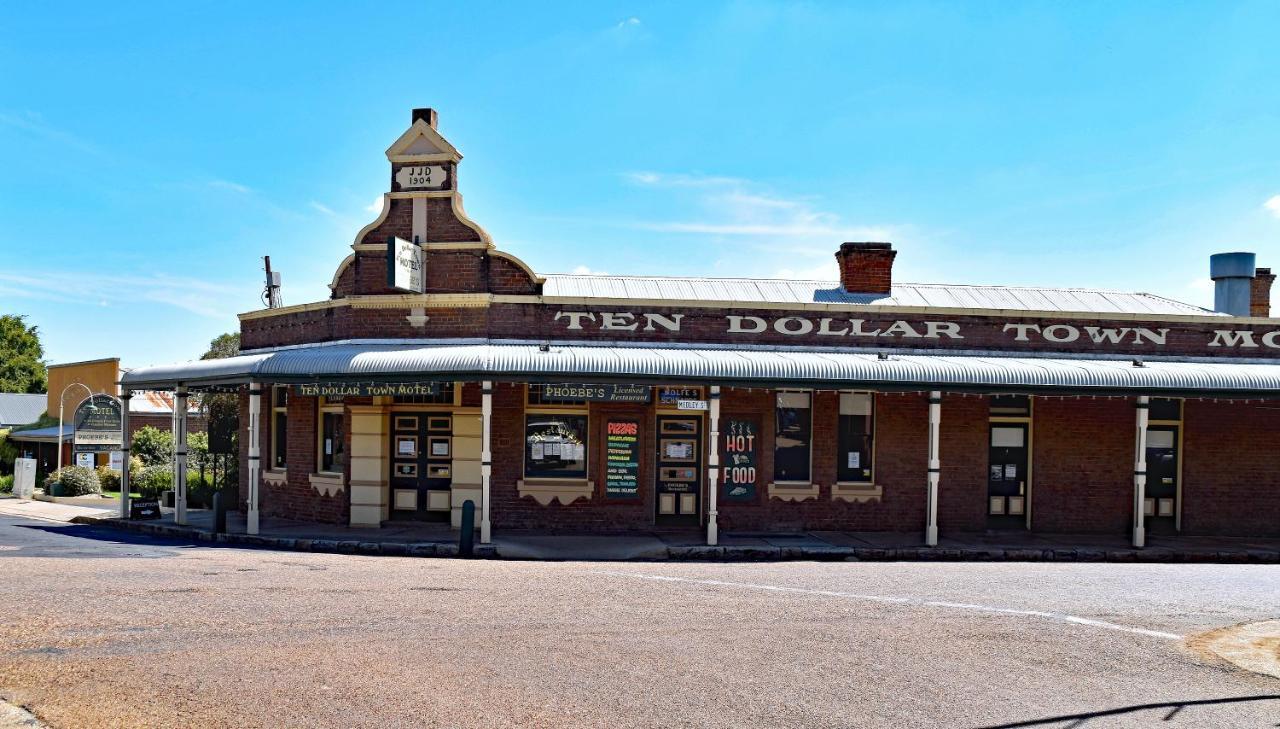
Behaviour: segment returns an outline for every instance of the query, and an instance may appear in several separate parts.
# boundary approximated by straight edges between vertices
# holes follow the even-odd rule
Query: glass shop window
[[[1174,421],[1181,421],[1181,409],[1182,401],[1177,399],[1153,398],[1149,402],[1149,420]]]
[[[320,459],[320,472],[342,473],[346,462],[344,428],[344,416],[342,412],[323,412],[321,424]]]
[[[288,386],[273,386],[271,392],[271,465],[273,469],[281,470],[286,468],[287,438],[287,420]]]
[[[839,408],[837,481],[848,483],[870,482],[872,478],[874,396],[870,393],[840,393]]]
[[[811,414],[811,394],[806,392],[779,392],[777,396],[775,415],[775,435],[774,480],[780,482],[791,482],[808,483],[811,478],[811,464],[810,460],[812,427]]]
[[[586,414],[530,414],[526,416],[525,455],[525,478],[566,478],[585,479],[587,474],[588,418]]]
[[[1030,417],[1031,411],[1030,398],[1026,396],[1014,395],[998,395],[990,397],[990,417]]]

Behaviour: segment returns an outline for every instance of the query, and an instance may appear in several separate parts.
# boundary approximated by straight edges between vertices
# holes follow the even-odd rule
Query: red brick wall
[[[291,393],[287,414],[287,479],[283,484],[274,485],[265,481],[261,484],[260,509],[262,516],[278,516],[327,523],[347,523],[349,519],[349,494],[345,489],[328,496],[322,495],[310,482],[309,476],[316,471],[318,424],[318,399],[296,396]],[[263,450],[265,464],[269,448]]]
[[[1033,411],[1032,526],[1034,531],[1050,533],[1100,533],[1125,534],[1131,525],[1132,480],[1135,434],[1134,400],[1122,398],[1036,398]]]
[[[941,471],[939,483],[938,520],[940,533],[982,531],[986,526],[986,512],[988,449],[987,431],[989,415],[989,400],[984,396],[968,396],[944,394],[941,409],[941,426],[939,436]]]
[[[1270,444],[1280,427],[1280,404],[1221,401],[1187,400],[1183,411],[1183,530],[1186,534],[1280,536],[1280,449]]]

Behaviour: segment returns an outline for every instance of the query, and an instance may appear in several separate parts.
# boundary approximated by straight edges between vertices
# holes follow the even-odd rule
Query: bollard
[[[226,523],[227,517],[226,500],[223,492],[215,491],[212,498],[213,518],[213,534],[221,534],[226,532]]]
[[[473,556],[474,538],[475,504],[472,500],[466,500],[462,506],[461,519],[461,530],[459,546],[459,555],[463,557],[469,557]]]

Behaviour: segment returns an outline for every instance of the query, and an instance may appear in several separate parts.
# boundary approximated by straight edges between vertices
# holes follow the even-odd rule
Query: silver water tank
[[[1210,255],[1210,276],[1215,284],[1215,297],[1214,310],[1234,316],[1250,316],[1251,283],[1255,273],[1256,257],[1254,253],[1246,252],[1228,252]]]

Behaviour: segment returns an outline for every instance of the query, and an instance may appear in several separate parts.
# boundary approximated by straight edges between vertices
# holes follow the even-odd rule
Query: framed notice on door
[[[726,425],[722,433],[722,466],[723,498],[727,501],[755,501],[757,496],[757,463],[758,441],[756,423],[750,420],[730,418],[726,421]]]

